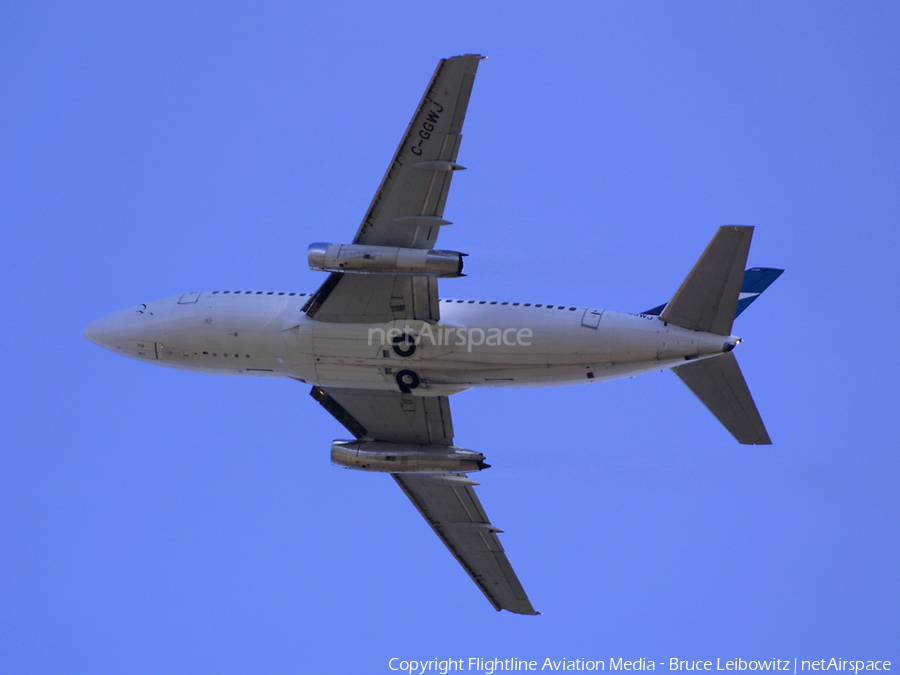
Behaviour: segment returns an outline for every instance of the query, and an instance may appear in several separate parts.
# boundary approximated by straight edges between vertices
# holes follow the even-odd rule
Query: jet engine
[[[384,246],[333,244],[329,243],[314,243],[308,247],[308,258],[310,269],[316,271],[342,272],[367,274],[414,275],[423,275],[439,277],[457,277],[462,276],[464,254],[452,251],[430,250]]]
[[[351,469],[369,471],[396,473],[453,472],[470,472],[479,471],[490,466],[484,462],[484,454],[454,446],[403,444],[378,441],[338,441],[332,443],[331,460],[335,465]]]

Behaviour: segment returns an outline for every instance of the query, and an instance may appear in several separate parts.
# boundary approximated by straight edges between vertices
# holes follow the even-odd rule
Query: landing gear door
[[[603,313],[602,310],[586,309],[582,318],[581,325],[587,328],[597,329]]]

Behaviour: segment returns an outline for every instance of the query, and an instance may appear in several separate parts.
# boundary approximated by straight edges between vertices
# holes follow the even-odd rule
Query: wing
[[[431,474],[391,474],[436,533],[497,610],[505,609],[519,614],[536,614],[506,555],[497,535],[501,531],[491,524],[474,490],[476,483],[463,474],[435,473]],[[420,397],[393,392],[313,387],[310,394],[356,437],[399,443],[452,445],[453,431],[448,397]]]
[[[461,131],[480,55],[464,55],[440,61],[436,70],[357,232],[352,243],[426,249],[434,248],[441,226],[449,224],[443,214],[453,172],[463,168],[456,163],[461,137]],[[437,280],[430,277],[370,275],[332,273],[303,308],[309,316],[321,321],[358,323],[410,319],[438,321]]]
[[[445,445],[452,445],[453,430],[448,397],[422,397],[387,391],[313,386],[310,395],[356,437],[397,443]]]
[[[477,483],[460,474],[393,474],[394,478],[448,548],[498,611],[502,609],[521,614],[538,614],[532,606],[507,557],[497,535],[501,531],[491,524],[473,488]]]

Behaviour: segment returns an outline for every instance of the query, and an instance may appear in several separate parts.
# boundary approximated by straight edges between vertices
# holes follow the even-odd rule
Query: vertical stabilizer
[[[723,335],[729,335],[738,307],[739,296],[744,276],[744,271],[754,227],[750,226],[722,226],[660,316],[663,321],[680,327]]]
[[[696,361],[672,368],[679,377],[741,444],[758,445],[770,445],[771,441],[733,352],[718,356]]]
[[[745,271],[735,318],[736,318],[770,286],[774,281],[780,277],[784,270],[775,268],[766,268],[756,267]]]

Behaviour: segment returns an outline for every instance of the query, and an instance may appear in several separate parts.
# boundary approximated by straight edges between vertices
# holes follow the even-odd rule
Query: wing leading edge
[[[442,217],[453,173],[463,168],[456,163],[462,136],[461,132],[478,64],[483,57],[478,55],[463,55],[440,61],[361,224],[353,240],[354,244],[389,246],[424,249],[433,249],[441,227],[450,223]],[[362,323],[414,319],[434,322],[440,320],[436,280],[432,277],[388,276],[332,273],[303,308],[310,317],[320,321]]]
[[[434,248],[441,226],[451,224],[442,217],[453,173],[463,168],[456,163],[462,128],[480,55],[464,55],[440,61],[360,226],[354,238],[354,244],[424,249]],[[497,534],[473,489],[476,484],[463,473],[437,472],[391,474],[431,527],[498,611],[502,609],[521,614],[536,614],[503,549]],[[448,397],[422,397],[396,392],[314,386],[310,394],[357,439],[428,446],[451,446],[454,436]],[[440,320],[437,286],[435,277],[332,273],[302,310],[315,321],[365,323],[413,319],[434,322]]]
[[[497,535],[501,531],[490,522],[474,490],[476,482],[459,473],[391,474],[439,537],[496,609],[522,614],[538,614],[532,606],[506,555]],[[420,397],[393,392],[313,387],[310,393],[321,405],[358,439],[365,438],[396,443],[451,445],[454,438],[448,397]]]

